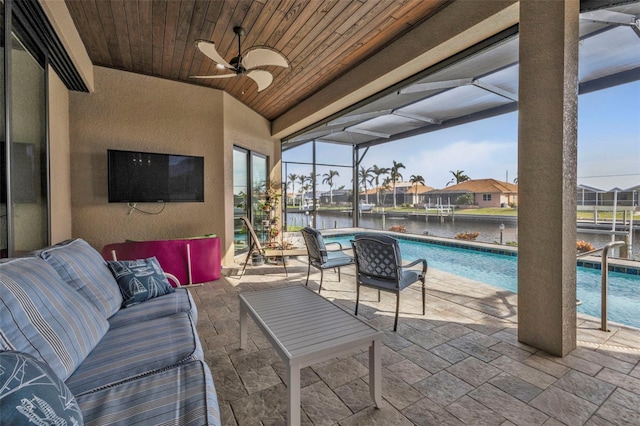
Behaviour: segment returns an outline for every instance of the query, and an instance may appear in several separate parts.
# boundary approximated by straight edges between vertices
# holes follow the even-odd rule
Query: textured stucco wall
[[[233,203],[233,147],[237,146],[268,156],[268,166],[271,171],[269,176],[272,183],[279,184],[281,180],[280,145],[279,140],[273,139],[270,134],[270,122],[257,114],[249,110],[240,102],[224,92],[223,96],[224,114],[224,141],[225,181],[224,204],[229,212],[226,217],[225,224],[226,240],[232,242],[234,232],[232,207]],[[233,246],[229,244],[224,258],[229,259],[233,258]]]
[[[95,92],[90,94],[70,93],[71,177],[73,220],[73,236],[83,238],[99,250],[107,243],[123,241],[127,239],[142,240],[178,238],[214,233],[222,238],[223,253],[233,253],[232,238],[228,238],[229,232],[233,233],[232,204],[227,200],[232,184],[232,148],[234,141],[243,146],[254,145],[267,155],[273,155],[273,145],[268,122],[251,110],[217,90],[99,67],[94,67]],[[203,156],[205,160],[205,203],[167,203],[163,212],[156,215],[149,215],[134,211],[130,213],[126,204],[107,202],[107,160],[106,153],[108,148]],[[153,203],[139,203],[138,208],[152,212],[160,211],[161,205]],[[227,256],[222,263],[228,264],[233,260]]]
[[[48,75],[49,95],[49,136],[50,152],[49,156],[50,170],[50,238],[52,244],[71,238],[72,233],[70,158],[69,121],[69,95],[67,89],[50,67]]]

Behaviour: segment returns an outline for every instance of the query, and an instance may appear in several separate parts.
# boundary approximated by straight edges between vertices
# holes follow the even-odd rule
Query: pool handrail
[[[610,249],[615,247],[622,246],[626,244],[624,241],[612,241],[604,246],[602,250],[601,272],[602,276],[601,281],[601,331],[609,331],[607,328],[607,315],[608,281],[608,254]]]

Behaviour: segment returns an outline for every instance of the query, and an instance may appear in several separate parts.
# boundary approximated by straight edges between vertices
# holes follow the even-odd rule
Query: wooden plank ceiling
[[[94,65],[112,68],[222,89],[268,119],[273,120],[316,92],[432,15],[451,0],[177,0],[66,0],[67,6]],[[268,67],[275,77],[272,85],[259,93],[253,81],[245,76],[227,79],[193,80],[188,76],[221,74],[214,64],[195,47],[195,40],[202,39],[214,41],[217,49],[228,62],[237,55],[237,41],[233,32],[233,26],[244,26],[247,35],[242,39],[243,51],[254,46],[267,46],[281,51],[290,61],[292,68]]]

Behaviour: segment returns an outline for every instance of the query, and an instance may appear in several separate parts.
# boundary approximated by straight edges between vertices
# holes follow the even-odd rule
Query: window
[[[491,201],[491,194],[483,194],[483,201]]]

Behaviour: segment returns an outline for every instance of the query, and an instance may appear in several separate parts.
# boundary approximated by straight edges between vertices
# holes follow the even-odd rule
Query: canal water
[[[406,228],[406,232],[412,234],[451,238],[461,232],[478,232],[479,234],[475,241],[490,243],[499,243],[501,236],[500,224],[503,224],[502,237],[503,244],[518,241],[517,218],[505,218],[504,222],[499,219],[489,217],[481,220],[457,217],[453,222],[448,216],[443,223],[436,216],[429,216],[427,221],[425,216],[405,217],[387,215],[384,219],[380,216],[363,213],[360,222],[360,227],[369,229],[386,230],[395,225],[401,225]],[[342,213],[319,211],[317,215],[316,228],[321,229],[348,228],[353,226],[351,216]],[[609,235],[590,233],[579,228],[576,239],[590,242],[595,248],[600,248],[612,240]],[[287,225],[304,226],[310,224],[310,216],[303,212],[295,212],[287,211]],[[640,230],[635,228],[633,236],[633,253],[636,260],[640,259]],[[620,235],[615,239],[623,239]]]

